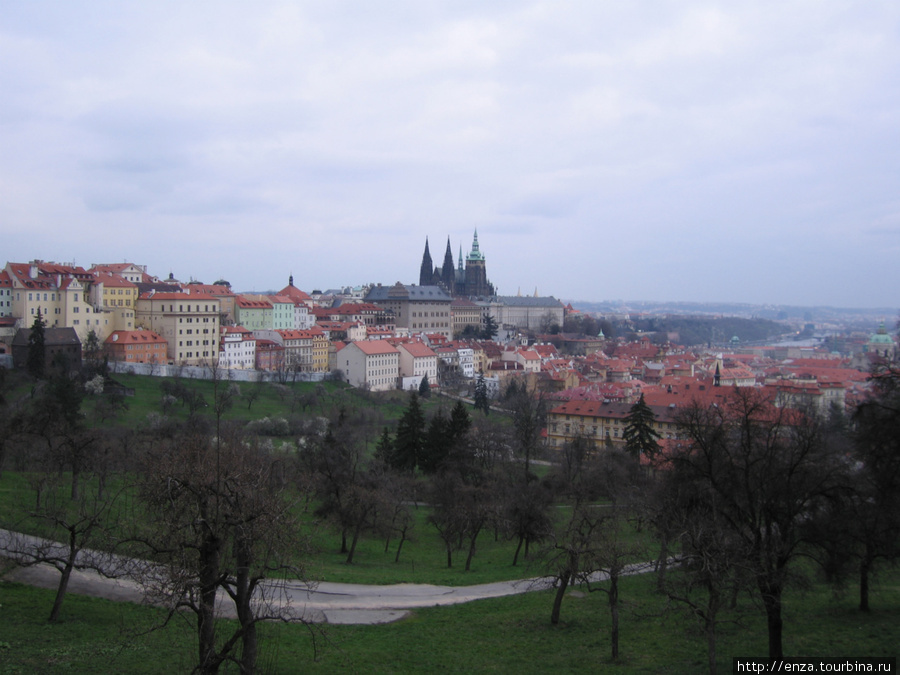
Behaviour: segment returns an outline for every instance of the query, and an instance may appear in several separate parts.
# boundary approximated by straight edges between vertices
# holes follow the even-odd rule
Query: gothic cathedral
[[[440,286],[451,295],[457,297],[492,296],[496,293],[493,286],[487,279],[485,257],[480,251],[476,229],[471,251],[465,260],[465,268],[463,264],[463,256],[461,246],[458,261],[458,266],[454,267],[449,237],[442,267],[434,266],[430,253],[427,237],[420,271],[419,286]]]

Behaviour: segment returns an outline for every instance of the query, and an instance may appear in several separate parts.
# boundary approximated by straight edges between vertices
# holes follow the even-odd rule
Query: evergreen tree
[[[463,439],[470,429],[472,423],[468,412],[464,404],[458,400],[451,411],[449,427],[449,433],[455,443]]]
[[[107,372],[107,365],[103,357],[103,346],[96,331],[92,328],[86,336],[83,346],[83,353],[89,375],[101,374],[106,376]]]
[[[405,471],[413,471],[421,460],[425,431],[425,419],[419,400],[419,395],[414,390],[410,396],[408,407],[399,421],[394,444],[394,451],[392,464],[395,468]]]
[[[425,436],[422,451],[419,462],[419,466],[423,472],[430,474],[435,473],[450,454],[452,439],[449,432],[450,422],[443,412],[439,410],[434,415],[429,422]]]
[[[423,375],[419,388],[419,394],[424,398],[428,398],[430,395],[430,383],[427,375]]]
[[[476,381],[474,396],[474,406],[476,410],[480,410],[487,416],[490,412],[490,403],[487,391],[487,388],[483,373],[480,373]]]
[[[471,420],[465,406],[461,401],[457,401],[448,418],[440,409],[430,420],[426,431],[422,456],[419,466],[424,472],[433,474],[446,467],[448,461],[457,464],[471,462],[470,452],[465,443],[466,437],[471,427]]]
[[[625,419],[625,425],[623,436],[627,450],[636,457],[646,455],[651,459],[657,455],[660,450],[658,442],[660,436],[653,427],[655,416],[652,410],[645,402],[643,393],[638,402],[633,405]]]
[[[391,464],[394,456],[394,444],[390,434],[389,428],[386,425],[376,446],[374,457],[378,460],[385,464]]]
[[[28,349],[26,365],[28,372],[34,377],[41,380],[45,376],[46,364],[46,355],[45,336],[44,329],[46,324],[43,320],[39,309],[32,325],[28,341]]]
[[[499,333],[499,327],[492,315],[487,315],[485,318],[482,333],[482,339],[491,340]]]

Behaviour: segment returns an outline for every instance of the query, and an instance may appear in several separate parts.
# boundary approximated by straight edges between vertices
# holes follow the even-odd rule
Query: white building
[[[429,384],[436,384],[438,371],[438,356],[431,348],[421,342],[399,343],[396,348],[399,352],[399,372],[403,382],[403,389],[418,388],[423,378],[427,376]]]
[[[256,339],[251,332],[240,326],[220,327],[220,345],[219,364],[222,368],[245,369],[254,369],[256,356]]]
[[[386,391],[396,389],[398,384],[400,361],[400,352],[385,340],[367,340],[347,344],[336,355],[337,368],[343,372],[349,384],[356,387],[363,387],[375,391]]]

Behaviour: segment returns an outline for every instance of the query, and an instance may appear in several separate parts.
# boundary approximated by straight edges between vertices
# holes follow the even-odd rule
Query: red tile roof
[[[155,343],[160,344],[166,344],[166,340],[153,331],[139,329],[128,331],[122,330],[113,332],[105,341],[106,343],[113,344]]]
[[[415,358],[433,357],[436,356],[435,352],[429,347],[423,343],[418,342],[399,343],[398,348],[406,351]]]
[[[366,356],[385,354],[399,354],[398,350],[393,347],[387,340],[367,340],[365,341],[358,341],[350,343],[361,350]]]

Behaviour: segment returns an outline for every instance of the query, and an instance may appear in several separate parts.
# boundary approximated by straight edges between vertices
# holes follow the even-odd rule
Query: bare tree
[[[276,573],[303,576],[299,564],[306,546],[298,538],[290,501],[276,477],[277,461],[262,451],[244,443],[241,437],[223,428],[216,438],[190,431],[168,443],[160,443],[149,452],[138,494],[149,518],[148,531],[135,533],[134,539],[143,543],[153,564],[141,570],[139,577],[149,595],[168,608],[170,617],[183,609],[195,613],[198,642],[198,672],[215,673],[225,661],[235,662],[242,673],[254,672],[258,650],[257,624],[261,621],[290,617],[286,610],[272,601],[272,587],[263,582]],[[217,640],[216,603],[220,590],[233,601],[238,620],[238,627],[223,640]]]
[[[110,528],[114,527],[118,513],[117,504],[121,491],[103,491],[95,480],[83,489],[75,500],[63,494],[65,489],[58,479],[50,476],[45,487],[44,498],[16,524],[15,529],[40,533],[40,537],[8,532],[3,533],[1,552],[22,567],[48,563],[61,574],[48,620],[55,623],[59,618],[73,570],[91,569],[110,574],[109,557],[102,552],[111,548],[112,537]]]
[[[833,490],[844,462],[830,453],[816,418],[786,408],[775,408],[761,392],[747,388],[734,388],[727,404],[711,407],[694,405],[684,410],[679,421],[689,440],[671,459],[680,480],[692,485],[695,491],[711,495],[719,522],[739,541],[746,552],[767,621],[770,658],[781,658],[783,653],[782,635],[783,631],[782,596],[789,579],[790,565],[801,553],[806,540],[804,521]]]
[[[655,522],[664,532],[664,541],[671,541],[679,547],[676,566],[672,575],[666,576],[660,574],[658,588],[672,600],[684,604],[699,622],[707,640],[708,664],[710,675],[717,673],[717,635],[723,611],[735,608],[738,592],[752,587],[752,571],[747,561],[753,557],[746,547],[747,542],[735,534],[723,520],[716,506],[716,494],[711,491],[698,491],[695,485],[681,483],[676,476],[667,476],[664,489],[659,492],[659,514],[666,513],[665,517],[659,517]]]
[[[531,461],[536,458],[540,442],[540,434],[545,424],[546,404],[541,395],[533,396],[523,386],[508,403],[513,413],[513,425],[514,445],[516,452],[523,461],[525,477],[528,477],[531,472]]]
[[[513,567],[517,565],[520,553],[524,553],[525,560],[529,558],[530,547],[545,540],[553,533],[553,523],[550,512],[554,495],[548,484],[540,481],[529,481],[524,483],[510,476],[504,490],[503,518],[510,537],[517,539],[517,544],[512,563]]]

